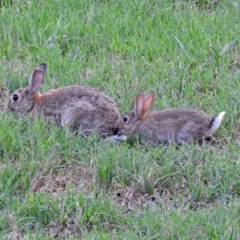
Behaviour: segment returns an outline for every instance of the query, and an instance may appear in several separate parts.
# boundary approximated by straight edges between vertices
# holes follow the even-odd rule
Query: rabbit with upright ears
[[[152,107],[154,99],[154,92],[151,91],[148,95],[139,94],[136,96],[133,110],[123,114],[119,124],[118,134],[115,135],[116,139],[128,139],[134,136],[136,137],[140,143],[147,143],[153,146],[161,144],[165,145],[171,143],[178,145],[188,144],[190,140],[200,143],[205,140],[212,142],[216,139],[212,135],[219,127],[225,113],[223,111],[211,119],[207,114],[200,110],[188,108],[170,108],[148,114],[145,113]]]
[[[44,62],[34,70],[29,80],[29,84],[27,87],[15,90],[11,95],[8,102],[8,109],[14,113],[41,117],[42,118],[55,123],[60,127],[69,126],[71,131],[80,130],[84,135],[88,136],[93,131],[102,137],[112,135],[116,133],[118,124],[120,119],[120,115],[118,110],[114,101],[102,92],[96,89],[88,87],[73,85],[51,90],[44,94],[40,94],[39,89],[43,81],[47,66]]]

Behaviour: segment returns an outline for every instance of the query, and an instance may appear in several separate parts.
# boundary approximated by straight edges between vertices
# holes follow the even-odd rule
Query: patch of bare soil
[[[150,196],[148,193],[142,191],[140,185],[139,187],[133,186],[125,186],[124,188],[116,185],[116,189],[114,192],[114,197],[113,197],[115,204],[119,204],[122,206],[126,207],[127,211],[131,211],[137,207],[144,207],[150,203],[159,204],[163,207],[168,209],[174,207],[178,207],[179,203],[185,201],[189,198],[189,190],[187,186],[180,185],[175,187],[177,188],[173,190],[175,191],[170,191],[169,189],[165,188],[159,184],[160,185],[156,186],[153,190],[153,192]],[[176,195],[182,196],[181,197],[181,201],[180,200],[176,200]]]
[[[53,221],[49,224],[47,229],[46,230],[49,235],[50,235],[51,239],[69,239],[70,236],[78,237],[80,240],[82,236],[82,233],[78,223],[77,222],[76,223],[77,219],[69,218],[67,218],[64,224],[60,224]]]
[[[175,209],[180,207],[185,209],[186,211],[190,209],[192,210],[208,208],[208,209],[214,207],[215,203],[212,201],[207,202],[203,200],[195,201],[193,199],[186,179],[181,179],[183,180],[176,184],[173,188],[169,189],[160,184],[156,185],[151,195],[145,193],[141,190],[141,186],[135,187],[137,186],[127,186],[123,187],[119,185],[115,184],[115,189],[113,192],[113,200],[114,204],[117,204],[125,207],[127,211],[131,211],[134,209],[143,207],[151,205],[157,205],[166,210],[166,211],[175,208]]]
[[[31,190],[34,192],[47,192],[54,195],[59,192],[63,192],[66,191],[68,186],[71,186],[74,190],[85,189],[93,188],[92,187],[94,183],[94,173],[92,168],[86,168],[82,166],[75,164],[70,165],[66,164],[64,164],[55,169],[51,169],[48,174],[43,174],[42,172],[38,172],[36,173],[31,185]]]

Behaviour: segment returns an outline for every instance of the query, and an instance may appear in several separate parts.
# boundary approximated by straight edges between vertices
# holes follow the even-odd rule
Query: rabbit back
[[[120,117],[118,110],[114,101],[110,98],[100,91],[93,88],[88,87],[76,86],[68,86],[55,90],[52,93],[51,91],[41,96],[41,100],[37,101],[33,110],[33,114],[40,114],[44,118],[49,118],[54,119],[58,126],[62,127],[69,126],[72,131],[78,130],[82,131],[85,135],[89,135],[89,133],[93,131],[102,136],[107,135],[113,134],[117,131],[117,127]]]

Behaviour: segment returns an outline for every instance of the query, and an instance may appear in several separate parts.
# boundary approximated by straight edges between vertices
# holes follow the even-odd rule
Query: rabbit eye
[[[128,121],[128,117],[126,116],[124,116],[122,120],[124,121],[122,122],[127,122]]]
[[[20,97],[16,94],[13,94],[13,98],[12,96],[13,101],[17,101],[19,98]]]

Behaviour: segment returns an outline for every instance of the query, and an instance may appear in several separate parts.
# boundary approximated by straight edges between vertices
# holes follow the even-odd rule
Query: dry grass
[[[52,220],[49,224],[45,229],[46,234],[52,239],[68,239],[73,236],[76,238],[81,239],[82,235],[82,232],[79,226],[79,219],[72,218],[70,217],[66,217],[64,220],[64,224],[60,223],[59,223],[56,221]]]
[[[6,104],[8,96],[8,90],[4,88],[3,88],[1,89],[0,90],[0,113],[1,111],[4,112],[6,111]]]
[[[85,168],[77,164],[73,164],[69,165],[67,164],[63,164],[53,170],[54,169],[50,169],[48,173],[42,173],[42,171],[36,171],[33,179],[31,183],[31,191],[36,192],[44,192],[52,194],[53,196],[59,193],[65,192],[70,187],[76,192],[84,190],[86,192],[90,190],[94,187],[94,173],[92,168]]]

